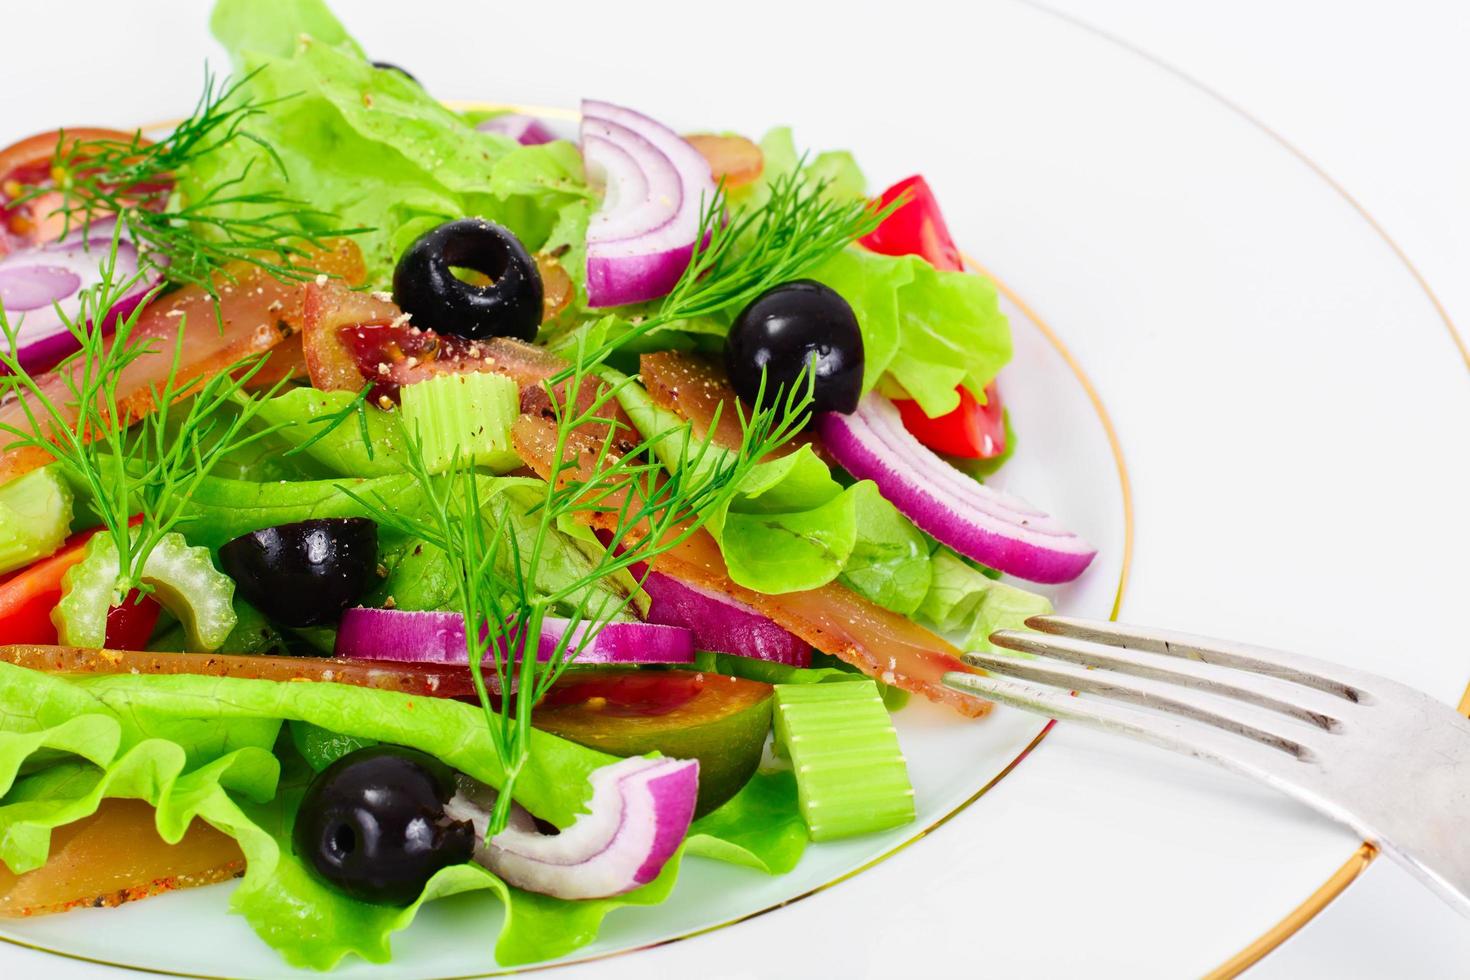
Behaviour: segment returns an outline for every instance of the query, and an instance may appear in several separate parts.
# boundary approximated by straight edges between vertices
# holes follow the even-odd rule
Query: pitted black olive
[[[772,405],[778,391],[789,391],[805,369],[812,373],[813,411],[854,412],[860,399],[864,367],[864,351],[861,330],[850,305],[835,291],[817,281],[802,279],[772,287],[754,299],[737,317],[727,337],[725,352],[727,372],[736,393],[754,404],[765,372],[765,402]]]
[[[273,621],[289,627],[305,627],[335,622],[345,608],[357,602],[377,580],[377,524],[367,518],[324,518],[264,528],[238,537],[220,548],[222,569],[235,581],[243,597]]]
[[[355,751],[331,764],[314,778],[299,806],[292,833],[295,852],[326,883],[363,902],[405,906],[419,897],[430,878],[442,868],[471,861],[477,840],[471,823],[448,819],[444,807],[455,791],[454,772],[441,761],[416,750],[390,745],[377,745]]]
[[[413,325],[474,339],[498,336],[534,340],[542,317],[544,292],[538,267],[521,242],[505,228],[484,220],[471,218],[448,222],[423,234],[404,251],[394,271],[393,300],[412,317]],[[473,285],[454,275],[452,268],[468,268],[489,278],[489,285]]]

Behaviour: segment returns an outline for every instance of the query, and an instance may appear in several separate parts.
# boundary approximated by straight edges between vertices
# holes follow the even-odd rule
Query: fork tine
[[[1369,700],[1362,675],[1327,661],[1263,647],[1225,641],[1174,631],[1140,628],[1112,622],[1094,621],[1058,616],[1038,616],[1026,620],[1027,627],[1052,635],[1092,641],[1111,646],[1183,658],[1268,676],[1317,689],[1355,703]]]
[[[1226,711],[1188,691],[1146,680],[1131,680],[1106,671],[1096,671],[1065,662],[1021,659],[998,654],[968,653],[962,659],[991,673],[1090,694],[1112,701],[1118,701],[1181,716],[1255,741],[1303,760],[1316,758],[1312,750],[1302,739],[1273,731],[1250,716],[1261,713],[1243,706]]]
[[[1096,667],[1231,698],[1284,714],[1327,731],[1339,730],[1342,724],[1336,709],[1339,702],[1331,701],[1314,691],[1307,691],[1277,679],[1177,658],[1060,635],[1048,635],[1032,631],[1004,630],[990,635],[990,643],[1017,652],[1043,656],[1088,667]]]
[[[1221,764],[1227,768],[1276,783],[1289,778],[1296,769],[1296,761],[1287,753],[1181,718],[1157,714],[1105,701],[1079,698],[1054,688],[1042,688],[995,676],[956,672],[945,673],[941,683],[952,689],[1063,721],[1078,723]]]

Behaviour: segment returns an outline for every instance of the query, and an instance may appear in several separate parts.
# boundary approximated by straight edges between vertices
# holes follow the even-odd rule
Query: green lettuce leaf
[[[330,479],[310,481],[260,483],[214,477],[203,478],[184,512],[186,522],[180,529],[192,544],[216,547],[240,535],[260,528],[315,518],[372,516],[365,507],[342,488],[350,489],[361,497],[407,513],[423,504],[422,492],[412,474],[403,473],[366,479]]]
[[[366,478],[401,473],[405,468],[406,437],[398,413],[383,412],[367,403],[340,423],[333,424],[328,419],[349,408],[356,399],[355,393],[340,391],[324,392],[308,387],[300,387],[260,402],[257,417],[263,427],[279,427],[274,436],[291,448],[306,447],[287,459],[307,458],[329,475]]]
[[[851,488],[856,524],[859,529],[854,547],[842,571],[841,582],[877,604],[906,616],[913,614],[930,590],[932,578],[929,539],[882,496],[873,482],[865,480]]]
[[[195,818],[236,838],[247,860],[246,875],[232,897],[232,906],[290,965],[328,970],[352,953],[376,963],[389,960],[391,935],[410,924],[424,902],[462,892],[489,891],[505,905],[505,920],[495,945],[496,959],[507,966],[563,956],[594,939],[605,916],[620,907],[657,904],[667,898],[679,871],[683,849],[649,885],[612,899],[569,902],[516,890],[476,864],[451,867],[434,876],[417,902],[405,909],[366,905],[326,887],[314,878],[291,848],[291,822],[312,772],[279,733],[282,718],[416,747],[493,784],[498,773],[477,706],[330,684],[285,684],[224,678],[128,675],[66,679],[0,663],[0,857],[17,874],[44,864],[52,829],[92,814],[104,797],[142,798],[157,808],[156,826],[164,841],[177,842]],[[761,775],[736,798],[692,827],[686,850],[776,873],[798,860],[805,841],[788,776]],[[538,732],[521,801],[565,827],[584,806],[587,774],[609,757]]]
[[[814,270],[810,276],[838,291],[852,305],[863,333],[865,353],[864,390],[875,388],[885,372],[931,416],[952,411],[958,404],[957,388],[962,384],[978,397],[1012,355],[1009,326],[999,309],[995,287],[983,277],[968,273],[939,271],[917,256],[886,256],[851,247]]]
[[[961,649],[1000,652],[989,643],[989,635],[998,629],[1022,629],[1027,617],[1052,613],[1052,604],[1046,597],[990,578],[947,549],[940,548],[932,557],[933,584],[917,611],[918,617],[927,621],[940,633],[962,634]]]
[[[796,867],[810,838],[799,810],[795,778],[790,770],[763,770],[757,772],[739,793],[717,809],[694,822],[685,845],[687,854],[704,856],[753,868],[771,874],[783,874]]]
[[[443,221],[478,215],[506,226],[533,251],[582,242],[590,209],[578,151],[565,141],[524,148],[500,135],[479,132],[405,75],[372,67],[338,22],[315,0],[218,0],[211,23],[216,36],[229,51],[239,76],[252,71],[247,94],[268,107],[250,119],[247,129],[274,150],[243,138],[193,160],[178,176],[177,191],[186,201],[202,199],[208,190],[232,179],[231,198],[268,191],[299,199],[315,212],[298,217],[305,229],[316,231],[347,227],[371,229],[354,237],[363,251],[371,285],[386,287],[398,255],[419,235]],[[256,204],[224,202],[211,210],[220,217],[247,217]],[[567,269],[579,283],[583,272],[574,261]]]
[[[809,445],[794,452],[758,464],[743,478],[736,492],[706,514],[708,530],[721,547],[731,579],[742,586],[765,593],[780,593],[820,587],[838,577],[853,552],[858,536],[855,492],[839,483]],[[692,436],[689,428],[677,415],[655,405],[645,389],[636,383],[621,383],[617,398],[638,431],[650,440],[661,463],[672,473],[685,466],[708,470],[733,456],[731,451]],[[607,371],[610,381],[627,382],[622,376]]]

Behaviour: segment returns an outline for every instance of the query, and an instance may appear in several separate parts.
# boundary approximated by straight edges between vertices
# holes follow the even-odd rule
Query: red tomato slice
[[[873,232],[859,240],[860,244],[873,251],[883,254],[897,256],[914,254],[922,257],[939,269],[949,271],[963,271],[963,262],[948,229],[933,192],[923,177],[916,174],[893,185],[880,194],[879,205],[887,205],[906,192],[908,200],[896,210]]]
[[[64,230],[65,218],[55,212],[60,202],[59,195],[46,195],[12,207],[8,202],[19,196],[27,186],[45,186],[51,182],[51,172],[59,147],[63,150],[78,141],[113,141],[128,144],[134,139],[132,133],[109,129],[84,127],[40,133],[21,140],[0,151],[0,256],[12,249],[59,237]]]
[[[923,444],[939,452],[967,459],[990,459],[1005,453],[1006,437],[1003,406],[996,384],[992,382],[985,390],[986,403],[982,405],[963,385],[958,390],[960,402],[956,409],[942,416],[930,419],[915,400],[895,399],[905,427]]]
[[[55,644],[59,638],[50,614],[62,597],[62,576],[83,559],[88,540],[102,528],[95,528],[71,536],[55,554],[17,571],[0,581],[0,644]],[[133,592],[124,604],[109,611],[106,636],[108,644],[141,647],[151,634],[161,611],[158,603],[149,597],[137,604]],[[131,523],[136,524],[142,519],[136,516]]]

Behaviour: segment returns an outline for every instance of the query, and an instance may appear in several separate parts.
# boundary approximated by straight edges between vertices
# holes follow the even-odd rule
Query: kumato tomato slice
[[[711,673],[675,670],[574,669],[560,678],[533,714],[533,726],[586,746],[625,758],[657,751],[668,757],[699,760],[699,794],[695,817],[707,814],[735,795],[757,770],[772,720],[772,685]]]

